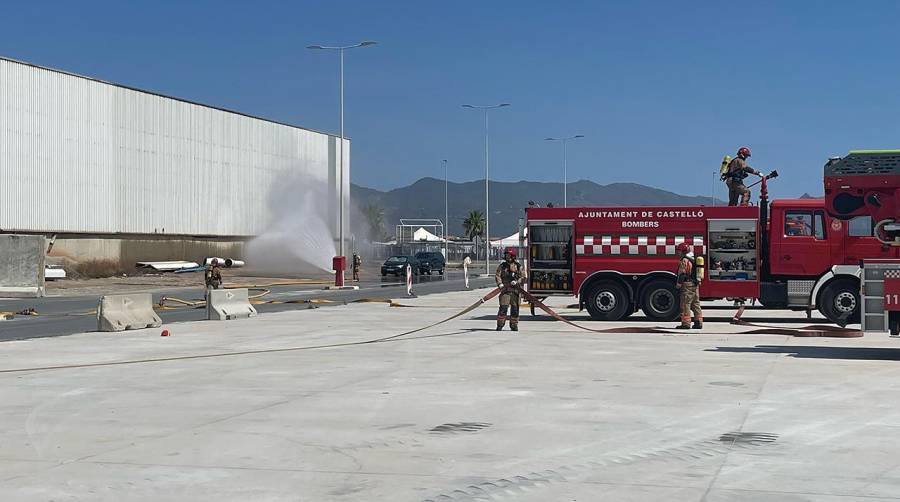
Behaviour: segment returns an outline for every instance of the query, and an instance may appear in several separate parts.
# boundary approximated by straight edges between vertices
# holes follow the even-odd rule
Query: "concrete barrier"
[[[257,315],[257,311],[249,302],[249,296],[248,289],[225,289],[219,290],[211,289],[207,291],[206,301],[207,309],[207,318],[210,320],[228,320],[238,318],[245,318]]]
[[[141,294],[108,295],[101,297],[97,313],[98,325],[98,331],[111,332],[158,327],[163,323],[160,318],[153,309],[151,293]]]
[[[34,235],[0,234],[0,297],[42,297],[45,293],[44,285],[45,281],[44,274],[45,240],[44,236]]]

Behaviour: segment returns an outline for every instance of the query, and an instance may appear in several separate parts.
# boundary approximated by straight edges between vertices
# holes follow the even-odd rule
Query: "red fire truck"
[[[675,320],[679,312],[678,297],[674,287],[677,264],[675,246],[685,241],[693,246],[696,255],[705,257],[706,265],[700,293],[704,300],[727,298],[756,299],[766,307],[805,310],[817,309],[830,320],[840,324],[859,322],[860,302],[860,264],[863,259],[900,258],[900,227],[897,223],[900,200],[900,151],[852,151],[847,157],[831,159],[825,167],[825,199],[791,199],[768,201],[765,177],[761,182],[759,206],[611,207],[526,208],[528,285],[530,291],[538,296],[575,295],[595,320],[621,320],[640,309],[649,319]]]

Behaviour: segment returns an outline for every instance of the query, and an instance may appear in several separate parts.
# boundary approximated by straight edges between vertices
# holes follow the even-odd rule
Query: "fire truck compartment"
[[[573,224],[572,220],[559,220],[555,221],[529,221],[529,251],[528,255],[529,285],[529,290],[534,293],[558,294],[572,292],[572,248]]]
[[[708,282],[705,286],[701,283],[701,296],[706,297],[757,297],[759,292],[759,240],[757,219],[709,219],[707,223],[708,232],[707,267],[707,276]]]

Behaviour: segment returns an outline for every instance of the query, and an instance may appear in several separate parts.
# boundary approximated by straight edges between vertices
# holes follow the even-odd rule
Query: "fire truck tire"
[[[653,280],[643,288],[641,302],[641,308],[645,316],[650,319],[658,321],[673,321],[677,319],[680,311],[679,296],[671,281],[661,280]]]
[[[859,284],[854,279],[837,279],[828,284],[820,295],[819,310],[830,322],[838,323],[842,318],[847,323],[856,323],[860,322],[860,309]],[[849,312],[849,316],[845,315]]]
[[[627,317],[631,312],[631,305],[626,291],[624,287],[615,281],[601,281],[591,289],[586,302],[587,309],[593,320],[617,321]]]

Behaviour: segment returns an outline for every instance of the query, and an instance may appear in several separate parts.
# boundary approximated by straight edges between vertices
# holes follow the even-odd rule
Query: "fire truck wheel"
[[[659,280],[655,280],[644,286],[641,302],[642,309],[646,317],[653,320],[662,321],[672,321],[678,318],[679,312],[679,297],[671,281]]]
[[[622,319],[630,313],[629,308],[630,308],[629,301],[625,289],[619,284],[613,281],[602,281],[594,286],[588,296],[586,304],[589,313],[594,320],[617,321]]]
[[[859,285],[855,280],[849,279],[837,279],[826,286],[820,296],[819,309],[822,314],[832,322],[837,323],[842,319],[847,323],[856,323],[860,322],[860,312]]]

